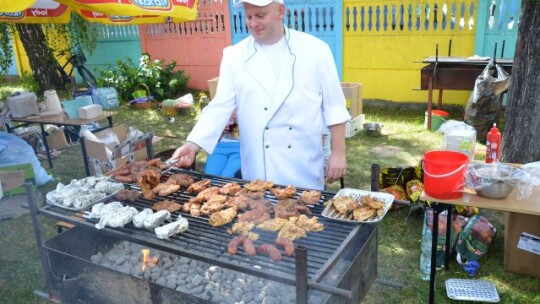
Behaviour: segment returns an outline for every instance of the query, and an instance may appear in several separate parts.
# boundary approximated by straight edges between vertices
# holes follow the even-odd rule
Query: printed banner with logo
[[[0,1],[0,12],[19,12],[24,10],[28,8],[36,2],[36,0],[4,0]]]
[[[14,12],[9,12],[0,10],[0,22],[13,23],[31,23],[35,24],[52,23],[66,23],[70,21],[72,9],[53,0],[34,0],[35,3],[29,7],[23,10]]]
[[[175,22],[194,21],[197,17],[197,10],[198,0],[56,0],[59,2],[70,7],[81,10],[86,10],[116,16],[143,16],[147,15],[162,16],[167,16],[173,18]]]

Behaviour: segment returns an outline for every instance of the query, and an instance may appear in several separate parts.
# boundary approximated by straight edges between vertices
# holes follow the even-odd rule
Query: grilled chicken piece
[[[357,206],[356,200],[352,197],[346,196],[342,196],[332,200],[332,204],[339,214],[346,215],[353,211]]]
[[[259,203],[261,204],[256,205],[254,209],[250,210],[238,215],[238,221],[241,222],[251,222],[256,224],[261,223],[269,219],[270,219],[270,215],[268,206],[263,203]]]
[[[226,206],[225,203],[227,200],[227,196],[225,195],[216,194],[209,197],[208,201],[203,204],[201,208],[202,213],[207,215],[218,211],[222,209]]]
[[[181,185],[162,183],[157,184],[152,190],[153,193],[158,195],[161,196],[166,196],[175,192],[179,190]]]
[[[269,189],[273,187],[274,183],[269,181],[265,181],[258,179],[256,179],[247,184],[244,185],[244,188],[250,191],[257,192],[264,191]]]
[[[215,227],[222,226],[230,222],[236,217],[237,213],[237,208],[233,206],[227,209],[222,210],[218,212],[211,214],[209,220],[210,225],[214,226]]]
[[[278,234],[279,237],[281,237],[289,239],[294,241],[295,240],[301,237],[305,237],[307,236],[306,232],[303,228],[298,226],[292,221],[288,221],[281,229]]]
[[[172,174],[169,178],[166,183],[170,184],[174,184],[186,187],[189,187],[194,181],[192,177],[186,174]]]
[[[182,204],[177,203],[169,200],[164,200],[157,202],[152,205],[152,210],[157,211],[162,210],[166,210],[172,213],[182,209]]]
[[[307,190],[309,191],[304,191],[300,194],[299,201],[299,202],[303,203],[307,205],[313,205],[317,203],[320,199],[321,197],[321,193],[320,191],[312,190]]]
[[[115,199],[122,200],[120,201],[127,200],[134,201],[138,199],[140,196],[139,192],[137,190],[131,189],[121,189],[114,195]]]
[[[236,193],[236,196],[242,196],[250,198],[255,200],[264,198],[265,196],[265,192],[263,191],[248,191],[247,189],[243,189]]]
[[[204,190],[208,188],[211,184],[211,180],[209,179],[205,179],[207,180],[202,180],[191,184],[186,191],[189,193],[199,193]]]
[[[160,181],[160,174],[152,170],[146,170],[138,177],[137,182],[142,192],[144,197],[147,199],[153,199],[155,195],[152,191],[152,190]]]
[[[274,209],[275,217],[283,218],[287,219],[291,217],[298,216],[302,213],[311,214],[311,212],[308,207],[304,205],[293,199],[286,199],[282,200],[278,200],[277,205],[274,205]]]
[[[270,192],[278,199],[283,199],[292,198],[296,193],[296,187],[292,185],[290,185],[285,188],[279,188],[275,187],[270,189]]]
[[[325,229],[323,224],[318,222],[318,217],[314,216],[310,218],[305,215],[302,214],[296,219],[295,224],[299,227],[303,229],[307,232],[319,232]]]
[[[377,198],[373,197],[369,195],[365,195],[367,196],[362,196],[360,199],[360,204],[361,202],[362,206],[366,206],[366,205],[373,209],[383,209],[386,207],[386,203],[383,201]]]
[[[281,229],[288,221],[287,219],[279,218],[274,218],[265,221],[257,225],[257,228],[268,231],[277,231]]]
[[[207,188],[198,193],[196,197],[189,200],[191,201],[191,202],[200,204],[208,200],[210,196],[215,195],[217,195],[219,192],[219,188],[214,186]]]
[[[229,230],[230,234],[246,234],[252,230],[252,229],[255,225],[254,223],[246,222],[236,222],[238,223],[234,223],[231,230]]]
[[[252,200],[252,199],[246,196],[236,196],[228,198],[228,199],[226,203],[227,206],[235,206],[239,209],[237,210],[245,210],[249,208]]]
[[[367,220],[371,218],[378,213],[376,209],[373,209],[368,206],[362,206],[358,208],[356,208],[353,212],[353,216],[355,220],[359,221],[363,221]]]
[[[234,182],[230,182],[232,183],[228,183],[221,187],[219,191],[220,194],[229,195],[234,195],[243,189],[241,187],[238,183]]]

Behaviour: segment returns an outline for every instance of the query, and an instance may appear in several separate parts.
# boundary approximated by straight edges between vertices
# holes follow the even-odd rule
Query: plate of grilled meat
[[[337,220],[356,223],[375,223],[380,221],[384,217],[391,206],[394,199],[393,195],[387,193],[375,192],[361,190],[348,188],[344,188],[337,192],[333,198],[325,202],[326,206],[321,215],[325,217]]]

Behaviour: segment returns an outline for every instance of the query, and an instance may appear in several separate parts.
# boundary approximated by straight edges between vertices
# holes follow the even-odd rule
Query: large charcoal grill
[[[281,262],[274,263],[266,256],[258,255],[250,258],[241,248],[236,255],[232,256],[227,252],[227,244],[232,237],[226,231],[232,224],[221,227],[209,226],[207,217],[194,217],[182,212],[179,214],[189,219],[189,230],[182,234],[174,236],[167,240],[158,240],[153,232],[135,228],[131,223],[122,228],[97,230],[93,227],[97,221],[86,218],[83,212],[75,212],[48,205],[35,212],[40,214],[73,224],[77,228],[47,241],[44,246],[49,259],[47,265],[53,277],[49,286],[66,298],[84,298],[86,302],[92,302],[92,293],[100,293],[99,283],[89,284],[93,277],[88,277],[88,272],[92,272],[95,280],[100,280],[100,276],[111,277],[110,270],[105,270],[88,262],[88,254],[95,254],[98,248],[106,247],[114,240],[125,240],[229,269],[297,287],[297,303],[307,303],[308,290],[318,290],[326,293],[326,303],[356,303],[363,298],[376,277],[377,251],[377,225],[355,225],[350,223],[333,221],[320,216],[324,207],[322,203],[332,197],[334,193],[324,192],[319,203],[310,208],[313,213],[326,228],[321,232],[309,233],[307,237],[295,241],[296,251],[295,257],[282,256]],[[148,291],[147,298],[152,300],[148,303],[167,303],[154,299],[178,295],[177,302],[194,303],[189,295],[182,295],[177,291],[157,286],[142,289]],[[229,179],[178,169],[174,169],[164,174],[163,181],[172,173],[187,173],[196,180],[211,179],[214,186],[221,186],[232,181],[244,184],[243,180]],[[142,298],[139,284],[152,286],[156,285],[125,274],[118,273],[113,275],[115,281],[142,281],[131,286],[137,289],[137,298]],[[122,202],[141,210],[164,198],[160,196],[150,201],[141,197],[135,202]],[[266,243],[273,244],[277,232],[256,231],[261,237],[255,244]],[[188,201],[193,195],[186,193],[182,190],[165,198],[183,203]],[[66,283],[65,277],[80,278],[77,283],[79,295],[73,295],[73,288],[63,288]],[[157,297],[151,293],[157,290],[163,295]],[[93,244],[93,246],[80,246],[81,242]],[[85,271],[76,272],[67,269],[85,269]],[[267,193],[267,198],[275,202],[274,197]],[[68,262],[78,265],[64,266]],[[299,193],[307,189],[297,189]],[[107,300],[100,298],[101,303]],[[129,185],[137,189],[136,185]],[[109,302],[116,302],[111,298]]]

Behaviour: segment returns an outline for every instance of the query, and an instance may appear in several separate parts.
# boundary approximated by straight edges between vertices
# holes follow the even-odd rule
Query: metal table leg
[[[49,166],[49,168],[53,168],[52,158],[51,157],[47,140],[47,135],[44,128],[44,124],[43,123],[39,123],[41,131],[42,137],[43,137],[43,141],[45,148]]]
[[[432,229],[432,236],[431,259],[431,263],[429,287],[429,303],[431,304],[435,303],[435,298],[436,272],[437,264],[436,266],[438,231],[438,220],[440,213],[446,210],[450,214],[447,218],[447,220],[451,219],[451,206],[447,204],[432,202],[434,204],[433,208]],[[450,252],[449,244],[450,238],[449,239],[451,225],[451,221],[447,221],[447,228],[446,234],[447,238],[446,240],[445,263],[445,269],[448,270],[448,264]]]

